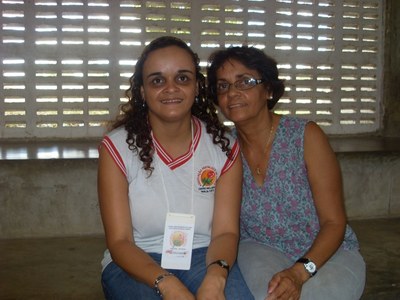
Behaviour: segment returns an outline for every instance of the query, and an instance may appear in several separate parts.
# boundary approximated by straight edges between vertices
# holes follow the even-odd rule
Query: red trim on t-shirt
[[[103,144],[106,148],[106,149],[113,159],[114,161],[125,176],[127,176],[127,173],[125,165],[119,152],[111,140],[107,135],[102,141],[101,144]]]
[[[235,162],[237,158],[239,155],[240,149],[239,144],[237,140],[235,140],[235,142],[232,148],[231,152],[224,165],[221,171],[221,175],[223,174],[230,169]]]
[[[172,170],[173,170],[184,164],[191,159],[199,144],[201,135],[202,129],[200,122],[197,118],[193,118],[194,130],[195,131],[194,135],[193,140],[190,144],[189,149],[185,154],[174,159],[171,157],[158,141],[156,137],[153,134],[153,140],[157,154],[164,163]],[[192,142],[193,144],[193,154],[192,152]]]

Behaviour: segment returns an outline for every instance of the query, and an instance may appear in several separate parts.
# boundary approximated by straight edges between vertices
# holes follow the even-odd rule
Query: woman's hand
[[[224,290],[225,286],[226,280],[224,277],[216,275],[217,274],[207,274],[197,292],[196,297],[197,300],[225,300]],[[221,270],[224,271],[225,273],[225,270]]]
[[[302,268],[304,267],[300,264],[296,264],[290,268],[284,270],[275,274],[269,283],[268,288],[268,292],[266,300],[273,300],[277,299],[284,300],[296,300],[300,299],[301,292],[302,286],[309,276]]]

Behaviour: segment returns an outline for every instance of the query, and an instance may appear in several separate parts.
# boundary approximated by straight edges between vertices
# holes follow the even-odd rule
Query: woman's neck
[[[171,157],[174,158],[180,157],[180,156],[185,154],[190,148],[195,131],[195,126],[192,122],[191,118],[177,122],[151,122],[153,136],[157,139],[158,142]]]
[[[258,186],[262,186],[266,178],[270,152],[271,152],[273,140],[275,135],[276,125],[278,122],[279,118],[271,112],[267,112],[262,119],[258,120],[255,118],[253,122],[247,123],[247,126],[237,126],[238,137],[240,144],[241,150],[253,175],[253,177]]]
[[[268,111],[267,113],[263,115],[259,118],[255,118],[245,123],[235,124],[236,129],[238,134],[238,137],[241,143],[241,147],[255,147],[259,146],[263,148],[265,145],[265,137],[272,137],[271,133],[274,128],[274,120],[275,118],[272,112]]]

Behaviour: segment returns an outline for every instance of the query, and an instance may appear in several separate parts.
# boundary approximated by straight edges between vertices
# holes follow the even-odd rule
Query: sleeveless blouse
[[[250,239],[277,249],[293,260],[297,260],[310,248],[320,228],[311,190],[304,158],[304,136],[306,124],[310,121],[304,119],[286,116],[281,116],[272,146],[266,178],[262,187],[256,184],[246,159],[242,154],[244,175],[243,184],[243,194],[241,214],[241,239]],[[344,239],[341,247],[348,250],[358,249],[359,245],[354,231],[347,224]]]

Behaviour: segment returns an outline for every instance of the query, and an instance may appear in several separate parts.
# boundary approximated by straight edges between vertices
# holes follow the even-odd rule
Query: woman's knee
[[[351,300],[360,299],[364,289],[365,283],[365,263],[358,251],[349,251],[340,249],[325,265],[321,267],[316,276],[307,281],[303,286],[302,293],[302,298],[308,299],[347,300]]]

